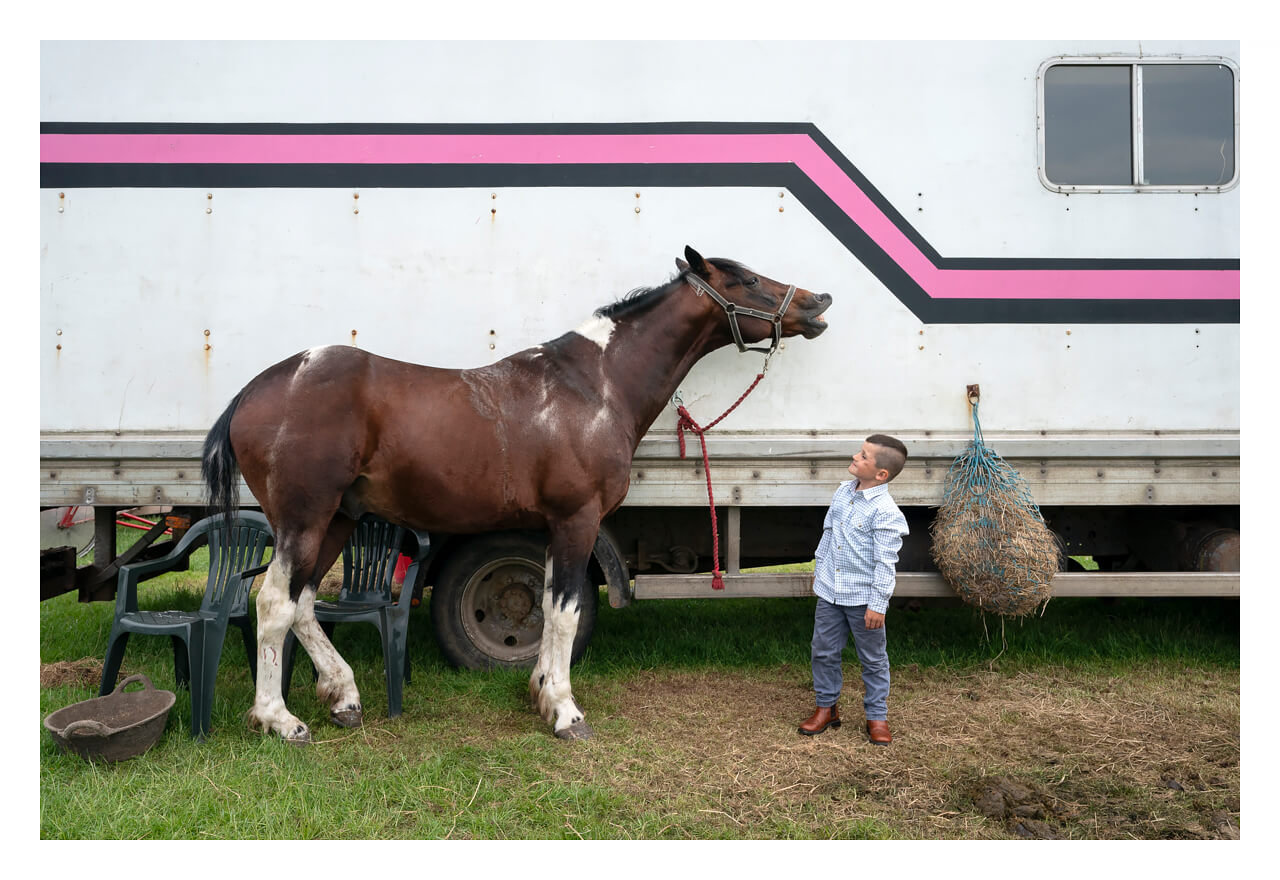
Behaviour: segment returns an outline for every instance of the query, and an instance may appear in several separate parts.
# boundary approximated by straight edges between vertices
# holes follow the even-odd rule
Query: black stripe
[[[799,172],[790,164],[756,163],[734,164],[567,164],[545,165],[515,164],[255,164],[41,163],[41,188],[146,187],[345,188],[410,188],[650,186],[783,186]]]

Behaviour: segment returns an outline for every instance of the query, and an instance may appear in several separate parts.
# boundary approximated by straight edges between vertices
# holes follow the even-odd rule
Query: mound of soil
[[[1039,786],[1032,784],[1024,784],[1005,777],[991,777],[980,780],[970,787],[966,793],[978,812],[990,819],[1003,822],[1012,834],[1037,839],[1060,839],[1051,822],[1070,817],[1073,811],[1060,807],[1059,800]]]

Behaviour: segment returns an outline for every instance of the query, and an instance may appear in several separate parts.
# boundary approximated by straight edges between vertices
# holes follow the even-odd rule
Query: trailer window
[[[1058,192],[1119,190],[1220,191],[1234,186],[1237,176],[1238,95],[1235,65],[1225,59],[1054,59],[1042,65],[1039,90],[1040,176],[1045,186]]]

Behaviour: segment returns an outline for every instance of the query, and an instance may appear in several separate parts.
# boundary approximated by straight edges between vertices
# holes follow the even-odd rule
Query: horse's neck
[[[675,303],[662,302],[652,309],[619,322],[617,345],[607,348],[603,354],[604,371],[613,388],[622,390],[635,422],[634,443],[638,441],[667,406],[680,384],[697,361],[725,343],[718,332],[717,315],[709,315],[692,310],[695,317],[690,320],[688,308],[677,308]]]

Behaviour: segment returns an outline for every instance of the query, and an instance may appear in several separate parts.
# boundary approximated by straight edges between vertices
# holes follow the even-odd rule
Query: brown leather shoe
[[[799,726],[798,732],[803,735],[811,736],[822,733],[830,726],[838,728],[841,724],[839,716],[838,706],[830,707],[816,707],[815,712]]]
[[[872,744],[885,746],[891,743],[892,739],[887,721],[881,720],[867,720],[866,725],[869,737]]]

